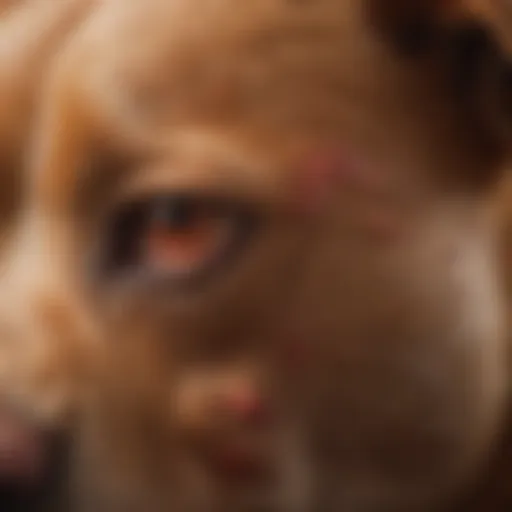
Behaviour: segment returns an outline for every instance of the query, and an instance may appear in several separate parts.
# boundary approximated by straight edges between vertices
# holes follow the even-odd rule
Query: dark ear
[[[474,124],[477,131],[502,150],[512,153],[512,3],[507,0],[366,0],[373,23],[400,55],[407,59],[426,61],[453,99],[454,104],[458,106],[466,122]]]
[[[405,57],[415,58],[431,55],[435,47],[439,45],[440,31],[440,14],[443,8],[443,0],[366,0],[367,11],[371,22],[399,54]]]
[[[512,31],[512,12],[506,13],[504,8],[494,13],[490,11],[479,13],[469,12],[444,27],[444,39],[441,47],[444,70],[448,79],[448,85],[452,87],[454,97],[469,116],[468,120],[479,124],[483,132],[487,134],[506,152],[512,154],[512,47],[507,40],[507,33]]]

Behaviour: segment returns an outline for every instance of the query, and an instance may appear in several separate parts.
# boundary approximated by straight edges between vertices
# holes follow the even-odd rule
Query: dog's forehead
[[[299,158],[303,149],[316,155],[334,147],[372,148],[379,154],[381,148],[391,147],[403,154],[403,162],[427,160],[437,136],[438,108],[430,109],[431,98],[414,66],[400,56],[372,21],[369,0],[339,0],[305,1],[263,0],[240,3],[236,0],[151,0],[127,3],[120,0],[110,0],[99,7],[73,39],[61,61],[61,73],[56,73],[57,93],[50,96],[50,118],[59,125],[68,114],[73,118],[72,128],[53,143],[62,150],[52,153],[50,159],[70,155],[70,147],[79,147],[72,159],[80,159],[85,149],[100,144],[100,152],[119,154],[137,152],[164,160],[175,153],[181,130],[204,131],[221,136],[221,144],[246,143],[273,163],[269,168]],[[59,161],[55,166],[45,161],[50,170],[41,174],[52,189],[56,178],[67,174],[74,164]],[[408,141],[397,147],[398,134]],[[169,142],[173,151],[160,150]]]
[[[108,90],[110,99],[118,95],[117,103],[143,114],[163,116],[169,112],[171,121],[179,123],[181,115],[189,121],[196,115],[227,118],[244,112],[244,123],[252,116],[270,120],[277,117],[287,118],[288,125],[296,123],[291,117],[304,116],[299,122],[314,124],[313,116],[333,119],[336,104],[346,104],[349,97],[380,101],[383,95],[395,96],[401,83],[410,92],[410,87],[402,82],[405,66],[382,39],[368,19],[365,0],[328,0],[320,2],[295,2],[279,0],[263,0],[241,3],[234,0],[179,0],[171,2],[152,0],[142,3],[121,4],[115,1],[106,5],[92,19],[80,40],[82,53],[87,48],[87,61],[78,70],[84,74],[84,82],[96,82],[94,94],[100,96]]]

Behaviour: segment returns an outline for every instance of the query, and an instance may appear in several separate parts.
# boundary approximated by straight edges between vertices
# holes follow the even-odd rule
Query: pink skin
[[[303,158],[299,166],[299,172],[294,199],[300,211],[307,214],[313,214],[317,213],[328,198],[334,186],[339,183],[340,178],[346,179],[345,174],[353,174],[352,166],[348,165],[345,161],[344,155],[340,150],[336,151],[325,150],[323,151],[315,151]]]
[[[263,426],[269,418],[269,412],[263,400],[259,395],[256,390],[246,389],[239,387],[224,398],[225,405],[226,409],[232,413],[243,423],[252,426]]]
[[[306,157],[302,156],[293,198],[294,203],[301,213],[314,216],[322,212],[337,186],[342,186],[357,193],[368,194],[378,196],[379,192],[384,191],[388,185],[387,176],[383,169],[377,169],[366,160],[354,157],[351,153],[338,148],[326,148],[309,151]],[[375,204],[362,214],[361,219],[374,235],[384,240],[392,238],[400,231],[398,220],[394,214]]]

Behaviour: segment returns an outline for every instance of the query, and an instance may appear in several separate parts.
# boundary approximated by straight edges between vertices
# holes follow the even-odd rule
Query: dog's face
[[[253,510],[259,498],[270,499],[270,510],[429,510],[470,480],[485,458],[501,423],[507,380],[503,303],[498,270],[498,227],[487,197],[496,183],[509,129],[479,101],[490,89],[492,101],[501,104],[501,70],[498,47],[465,23],[465,10],[449,10],[446,2],[351,1],[169,2],[154,0],[143,3],[112,1],[100,7],[75,36],[59,59],[47,91],[23,209],[7,252],[5,319],[26,334],[13,336],[11,344],[36,345],[44,368],[56,368],[58,393],[75,388],[75,368],[89,358],[89,318],[102,333],[94,394],[84,425],[84,463],[94,477],[109,475],[108,497],[89,492],[93,510],[130,506],[159,511],[173,505],[186,510]],[[23,383],[41,378],[34,367],[24,367]]]

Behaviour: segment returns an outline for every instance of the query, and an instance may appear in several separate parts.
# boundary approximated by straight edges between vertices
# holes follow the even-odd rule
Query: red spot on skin
[[[305,157],[299,165],[300,173],[299,171],[297,201],[300,209],[308,213],[315,213],[325,202],[328,198],[331,192],[333,187],[338,181],[339,176],[344,172],[349,172],[347,168],[348,164],[344,161],[344,156],[342,151],[318,150]]]
[[[311,151],[303,156],[298,166],[299,168],[296,200],[301,211],[312,214],[318,212],[329,200],[338,186],[342,186],[350,189],[366,191],[379,190],[385,183],[385,176],[363,159],[346,150],[338,148],[324,148]]]
[[[269,418],[269,409],[264,403],[262,398],[257,393],[257,392],[250,389],[246,389],[238,388],[230,393],[224,400],[225,406],[229,412],[233,414],[238,419],[244,423],[253,426],[263,425]]]
[[[381,242],[393,241],[403,233],[404,221],[389,198],[391,184],[390,175],[384,165],[375,165],[362,156],[346,150],[334,147],[323,147],[304,153],[298,167],[299,172],[295,176],[293,199],[295,207],[302,214],[314,216],[328,208],[331,200],[335,199],[341,187],[351,200],[358,204],[356,223]]]

